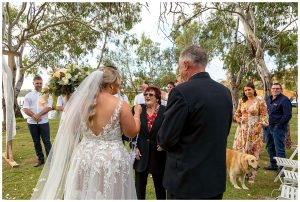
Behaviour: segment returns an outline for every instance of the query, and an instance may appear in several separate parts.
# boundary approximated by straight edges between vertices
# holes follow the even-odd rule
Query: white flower
[[[67,73],[67,69],[63,68],[59,70],[61,71],[59,72],[63,72],[65,75]]]
[[[66,76],[65,77],[69,79],[73,77],[72,76],[70,73],[66,73]]]
[[[75,75],[72,80],[74,81],[78,79],[78,75]]]
[[[64,85],[67,85],[69,83],[69,79],[65,77],[63,78],[62,79],[64,83]]]

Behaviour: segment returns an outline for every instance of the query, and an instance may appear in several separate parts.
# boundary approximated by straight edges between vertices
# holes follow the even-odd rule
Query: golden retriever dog
[[[236,180],[238,177],[243,189],[248,189],[245,184],[245,180],[246,174],[250,174],[253,171],[258,169],[258,163],[255,156],[248,154],[243,153],[229,149],[226,149],[226,162],[227,172],[229,176],[231,184],[237,189],[241,189],[237,184],[237,180]]]

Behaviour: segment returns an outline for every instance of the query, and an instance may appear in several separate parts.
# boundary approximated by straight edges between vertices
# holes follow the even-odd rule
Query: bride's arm
[[[131,110],[128,104],[124,102],[123,103],[120,113],[120,122],[123,133],[128,137],[132,138],[136,136],[138,133],[140,129],[140,118],[141,109],[140,105],[138,108],[139,108],[136,112],[134,116],[132,115]]]

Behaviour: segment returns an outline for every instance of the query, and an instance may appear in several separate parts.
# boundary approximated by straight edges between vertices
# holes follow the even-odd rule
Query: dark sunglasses
[[[155,95],[152,93],[144,93],[145,98],[146,96],[150,96],[151,97]]]

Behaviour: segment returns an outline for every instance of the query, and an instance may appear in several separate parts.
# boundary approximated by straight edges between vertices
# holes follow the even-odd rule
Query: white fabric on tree
[[[12,82],[13,81],[12,74],[11,70],[10,69],[5,61],[5,59],[2,55],[2,77],[4,96],[6,108],[6,142],[10,141],[10,140],[14,139],[14,138],[16,134],[16,122],[14,110],[14,90]]]

